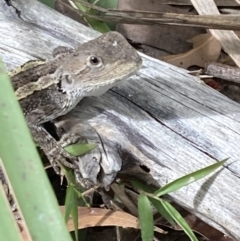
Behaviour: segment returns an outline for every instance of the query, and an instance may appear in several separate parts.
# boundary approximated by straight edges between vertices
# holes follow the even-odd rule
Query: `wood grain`
[[[211,225],[238,240],[240,239],[240,232],[239,225],[240,221],[239,210],[240,197],[239,188],[240,183],[239,174],[240,150],[239,146],[240,136],[240,105],[234,102],[199,82],[197,78],[189,75],[184,70],[146,56],[142,54],[143,66],[139,73],[131,78],[123,85],[115,88],[100,98],[87,98],[73,111],[66,117],[68,121],[72,121],[71,127],[84,122],[93,127],[100,136],[104,145],[110,147],[107,154],[112,160],[108,167],[110,171],[115,159],[123,161],[123,167],[130,170],[129,166],[142,165],[148,167],[153,178],[161,186],[183,175],[216,162],[230,156],[227,166],[201,181],[192,184],[170,195],[174,201],[186,208]],[[73,47],[98,36],[96,32],[48,8],[39,2],[32,0],[14,0],[15,7],[21,12],[21,18],[16,14],[17,10],[0,1],[0,53],[9,70],[31,59],[38,58],[49,58],[53,49],[60,45]]]

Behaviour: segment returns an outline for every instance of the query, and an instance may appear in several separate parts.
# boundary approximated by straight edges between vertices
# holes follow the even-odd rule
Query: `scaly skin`
[[[10,74],[14,89],[21,106],[34,139],[43,150],[54,167],[56,164],[56,160],[68,167],[74,168],[73,162],[72,164],[65,159],[75,160],[72,156],[68,154],[44,128],[42,124],[52,120],[67,113],[75,107],[83,97],[90,96],[98,96],[104,93],[109,89],[120,81],[135,73],[140,68],[142,61],[136,50],[129,45],[122,35],[116,32],[110,32],[82,45],[74,50],[62,48],[60,54],[53,53],[57,56],[53,60],[45,61],[31,61],[11,73]]]

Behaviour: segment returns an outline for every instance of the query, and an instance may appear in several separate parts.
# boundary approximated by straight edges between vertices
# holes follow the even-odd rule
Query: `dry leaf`
[[[139,223],[138,218],[128,213],[121,211],[116,211],[107,209],[97,208],[78,207],[78,216],[80,217],[78,221],[78,228],[81,229],[89,227],[102,226],[119,226],[125,228],[132,228],[139,229]],[[70,219],[67,225],[69,231],[73,231],[74,229],[74,225],[72,221],[72,219]],[[154,231],[161,233],[166,233],[165,231],[155,226]],[[60,206],[61,211],[64,213],[64,206]]]
[[[219,57],[221,50],[221,46],[217,40],[209,33],[205,33],[207,34],[202,34],[198,35],[191,39],[191,42],[193,42],[193,49],[185,53],[174,55],[170,55],[162,57],[161,60],[167,62],[176,66],[181,67],[186,69],[193,65],[201,67],[204,67],[206,62],[208,61],[212,61],[216,62]]]
[[[102,226],[120,226],[126,228],[139,228],[138,220],[139,219],[125,212],[119,211],[115,211],[107,209],[97,208],[78,207],[78,216],[80,217],[78,221],[78,228],[81,229],[89,227]],[[67,224],[68,229],[69,231],[73,231],[74,229],[74,225],[72,219],[70,218]],[[64,212],[65,207],[61,206],[60,207],[61,211]]]
[[[240,40],[234,31],[222,30],[214,29],[210,29],[211,34],[220,42],[224,50],[234,61],[239,68],[240,66]],[[191,0],[191,2],[197,11],[199,15],[218,15],[220,14],[216,5],[214,1],[212,0]]]
[[[139,229],[139,225],[138,218],[135,217],[125,212],[119,211],[115,211],[107,209],[97,208],[78,207],[78,216],[80,217],[78,220],[78,229],[81,229],[89,227],[102,226],[119,226],[125,228],[132,228]],[[70,231],[74,231],[74,225],[72,219],[70,218],[67,224],[68,230]],[[22,235],[24,241],[30,241],[27,236],[26,229],[22,229],[21,231]],[[166,232],[158,227],[154,227],[154,231],[165,234]],[[61,212],[64,213],[65,208],[64,206],[60,206]],[[23,223],[22,221],[18,221],[18,222],[22,228],[23,227]]]

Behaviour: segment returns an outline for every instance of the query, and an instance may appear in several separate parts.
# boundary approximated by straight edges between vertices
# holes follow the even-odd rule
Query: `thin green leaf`
[[[113,8],[117,9],[118,7],[118,0],[98,0],[96,3],[96,0],[89,0],[89,3],[94,4],[97,6],[99,6],[106,9],[115,9]]]
[[[0,163],[7,175],[19,208],[27,226],[30,234],[36,240],[66,240],[64,241],[71,240],[70,236],[65,224],[62,214],[59,209],[57,202],[43,166],[31,136],[21,109],[14,92],[11,82],[7,73],[1,60],[0,61],[0,82],[1,84],[0,93],[0,150],[2,163]],[[49,228],[49,220],[51,220],[51,224],[51,228]],[[0,239],[4,241],[9,239]]]
[[[148,193],[154,193],[154,189],[148,185],[147,185],[144,183],[138,180],[134,179],[135,180],[131,180],[130,182],[133,187],[133,188],[141,190]]]
[[[69,169],[60,164],[61,168],[61,170],[66,178],[69,186],[71,184],[75,186],[76,184],[76,180],[74,175],[73,174],[72,170]]]
[[[111,31],[107,24],[101,21],[93,19],[90,17],[84,17],[84,18],[90,27],[94,29],[99,32],[104,33]],[[90,9],[82,5],[80,2],[74,1],[74,3],[78,9],[82,11],[93,15],[97,15],[97,11],[93,9]]]
[[[163,206],[166,210],[178,224],[189,237],[191,241],[198,241],[197,237],[195,235],[187,223],[180,214],[171,204],[166,201],[162,199],[160,200]]]
[[[77,144],[73,144],[66,147],[64,149],[70,154],[77,157],[78,156],[84,155],[85,154],[89,152],[94,149],[97,145],[98,144],[91,143],[85,144],[79,143],[75,143]]]
[[[156,197],[156,198],[149,197],[149,199],[154,206],[161,215],[173,226],[171,227],[176,227],[176,223],[175,223],[173,218],[172,217],[166,210],[159,199],[159,198]]]
[[[86,191],[86,188],[81,187],[80,185],[76,183],[76,180],[71,170],[68,169],[62,166],[61,165],[65,178],[66,176],[67,181],[69,186],[73,186],[75,192],[77,196],[77,200],[78,200],[77,206],[90,206],[82,194],[82,192]]]
[[[91,206],[87,200],[87,199],[89,200],[88,196],[86,199],[79,190],[75,188],[75,191],[78,196],[78,206],[83,207],[88,207],[90,208]]]
[[[224,164],[228,159],[223,159],[225,160],[216,163],[204,168],[190,174],[184,176],[178,179],[177,179],[161,188],[154,193],[155,196],[159,196],[158,197],[168,193],[174,192],[174,191],[178,190],[184,186],[185,186],[202,178],[208,175]]]
[[[73,185],[69,185],[67,188],[66,196],[65,201],[65,212],[64,216],[65,218],[65,222],[67,223],[70,217],[72,209],[74,196],[75,193]]]
[[[76,241],[78,241],[78,217],[79,219],[78,214],[78,196],[75,190],[75,187],[74,190],[74,197],[72,209],[71,214],[73,221],[74,225],[75,235]]]
[[[71,215],[74,224],[75,234],[76,241],[78,241],[78,196],[73,185],[69,185],[67,189],[67,191],[65,201],[65,222],[67,223]]]
[[[139,219],[140,223],[142,240],[145,241],[152,241],[154,236],[154,225],[152,209],[150,202],[148,198],[144,193],[140,193],[140,195],[138,199],[138,207]]]
[[[100,1],[93,0],[89,0],[89,3],[94,4],[97,6],[107,9],[117,9],[118,7],[118,0],[98,0]],[[108,26],[112,31],[116,30],[116,23],[110,22],[109,22],[105,24],[109,25]],[[97,14],[103,15],[104,15],[104,14],[100,12],[100,13]]]

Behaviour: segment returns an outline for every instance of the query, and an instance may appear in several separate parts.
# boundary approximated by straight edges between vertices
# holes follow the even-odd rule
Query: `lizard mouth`
[[[98,78],[98,82],[93,83],[90,82],[85,88],[85,96],[99,96],[103,94],[110,89],[116,85],[120,82],[123,81],[133,74],[139,69],[136,65],[131,65],[133,66],[129,66],[128,70],[125,72],[124,70],[122,73],[118,73],[118,75],[113,75],[110,79],[108,75],[103,75],[99,77],[104,81],[99,81],[99,79]]]

